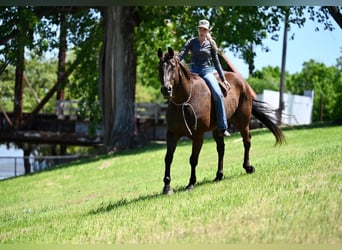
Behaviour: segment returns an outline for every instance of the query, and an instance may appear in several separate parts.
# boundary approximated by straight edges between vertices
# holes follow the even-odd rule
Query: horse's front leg
[[[163,194],[170,194],[173,192],[170,183],[171,183],[171,179],[170,170],[173,157],[176,147],[178,139],[178,137],[168,130],[166,135],[167,145],[167,151],[164,159],[165,165],[165,169],[164,180],[163,178],[164,183]]]
[[[214,130],[213,132],[213,136],[215,140],[216,144],[216,148],[218,156],[218,166],[215,179],[213,180],[216,181],[221,181],[223,178],[223,161],[224,157],[225,149],[224,137],[220,136],[218,130]]]
[[[194,136],[192,140],[192,153],[190,157],[191,173],[189,183],[186,188],[186,190],[190,190],[193,189],[195,184],[197,180],[196,175],[196,167],[198,163],[198,158],[203,144],[204,134],[198,134]]]

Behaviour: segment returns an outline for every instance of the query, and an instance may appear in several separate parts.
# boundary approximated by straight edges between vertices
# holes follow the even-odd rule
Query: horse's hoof
[[[194,184],[190,184],[186,187],[186,191],[190,191],[194,188]]]
[[[217,173],[216,175],[216,179],[215,177],[214,182],[217,182],[222,180],[223,178],[223,173]]]
[[[163,192],[164,195],[169,195],[173,193],[173,191],[171,187],[164,187]]]
[[[251,174],[255,172],[255,168],[252,166],[248,166],[244,167],[244,168],[247,174]]]

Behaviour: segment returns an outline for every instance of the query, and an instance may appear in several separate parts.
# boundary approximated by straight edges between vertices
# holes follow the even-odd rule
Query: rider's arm
[[[191,43],[192,39],[189,39],[185,44],[183,48],[179,53],[177,56],[177,57],[180,61],[184,59],[184,58],[188,53],[190,49],[191,45]]]
[[[224,76],[222,67],[218,58],[218,54],[216,50],[212,50],[211,52],[212,58],[213,63],[215,68],[218,73],[220,78],[222,81],[223,82],[227,81],[226,80]]]

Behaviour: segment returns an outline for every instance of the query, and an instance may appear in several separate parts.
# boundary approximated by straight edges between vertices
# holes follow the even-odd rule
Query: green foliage
[[[160,48],[165,51],[168,46],[179,49],[181,48],[179,37],[181,36],[179,29],[179,25],[176,25],[176,20],[178,19],[177,14],[180,7],[160,6],[144,6],[136,10],[142,20],[135,30],[135,34],[136,40],[135,47],[137,58],[137,84],[149,87],[151,86],[159,90],[160,86],[160,82],[158,78],[157,67],[158,63],[157,50]],[[183,7],[186,12],[189,8],[187,7]],[[180,40],[184,42],[184,38]]]
[[[216,184],[211,181],[215,177],[217,156],[214,139],[205,140],[197,169],[198,185],[190,192],[184,192],[190,173],[188,159],[191,153],[191,142],[185,141],[178,144],[172,167],[172,183],[176,193],[169,196],[162,195],[163,159],[166,149],[166,145],[152,145],[148,147],[64,165],[52,170],[0,182],[0,243],[31,244],[51,244],[138,243],[142,244],[161,243],[239,244],[243,243],[304,244],[341,244],[340,225],[342,211],[341,188],[342,126],[290,129],[285,131],[288,143],[279,147],[272,147],[274,140],[273,136],[269,131],[257,130],[252,131],[253,145],[251,149],[251,162],[256,168],[256,173],[248,176],[241,167],[243,156],[243,147],[238,135],[234,135],[226,140],[225,178]]]
[[[205,18],[209,20],[213,27],[212,34],[220,48],[228,49],[243,58],[248,65],[253,69],[253,58],[255,54],[250,48],[250,44],[261,46],[266,52],[268,48],[262,44],[263,40],[268,36],[275,40],[278,40],[279,34],[283,27],[282,23],[286,14],[289,14],[289,27],[295,25],[302,27],[306,21],[304,14],[308,12],[311,20],[316,21],[327,27],[332,27],[329,17],[326,9],[301,6],[219,6],[215,7],[175,6],[143,6],[136,9],[141,21],[135,32],[136,42],[136,52],[138,57],[137,66],[138,77],[137,82],[145,86],[154,86],[158,89],[160,85],[156,72],[156,65],[158,61],[156,54],[159,47],[165,51],[168,45],[172,47],[177,51],[181,49],[187,39],[198,34],[196,28],[199,19]],[[271,78],[267,85],[273,85]],[[255,83],[255,85],[263,85],[260,83]]]
[[[103,35],[101,20],[95,10],[91,10],[78,13],[77,17],[70,21],[72,25],[71,31],[75,30],[71,39],[74,46],[70,54],[72,59],[76,57],[82,57],[83,59],[81,64],[77,67],[69,78],[69,84],[66,89],[68,92],[68,98],[79,101],[79,110],[81,117],[90,119],[92,123],[90,132],[94,133],[101,120],[102,116],[99,100],[99,58]],[[81,21],[81,25],[77,22]]]
[[[340,57],[337,59],[336,68],[336,79],[335,77],[336,82],[334,84],[336,88],[335,90],[336,92],[336,104],[334,108],[334,113],[337,120],[342,120],[342,79],[342,57]]]
[[[266,36],[268,30],[273,27],[272,33],[278,31],[278,22],[269,23],[269,17],[273,12],[266,13],[267,7],[258,7],[254,6],[248,7],[210,7],[178,6],[174,7],[166,6],[147,6],[136,9],[142,21],[135,31],[136,41],[136,50],[138,58],[138,82],[144,85],[159,87],[160,85],[156,70],[158,59],[156,55],[159,47],[165,51],[169,45],[178,51],[183,47],[186,40],[197,35],[197,25],[199,20],[204,18],[209,19],[213,27],[212,33],[219,47],[228,48],[236,53],[241,53],[244,59],[248,62],[254,55],[250,50],[250,43],[260,44]]]
[[[324,30],[330,30],[330,31],[334,30],[334,26],[333,26],[331,18],[329,18],[329,6],[324,6],[317,8],[318,7],[308,6],[306,9],[310,16],[309,19],[318,23],[322,25]],[[340,14],[341,16],[342,8],[341,6],[340,6],[334,6],[338,8]],[[317,26],[315,30],[317,31],[321,30]],[[336,20],[335,20],[336,22],[338,21]]]
[[[248,82],[257,94],[262,93],[263,90],[266,89],[278,91],[279,90],[280,74],[280,68],[278,67],[273,67],[269,66],[256,71],[253,75],[248,78]]]
[[[47,61],[43,59],[47,51],[51,51],[59,47],[59,22],[61,14],[52,7],[51,10],[44,7],[30,7],[22,8],[12,7],[10,8],[0,8],[0,14],[2,25],[0,30],[8,40],[3,48],[0,52],[4,58],[2,62],[10,61],[13,66],[14,62],[16,47],[16,36],[15,23],[22,19],[28,22],[29,31],[33,32],[34,37],[27,35],[25,41],[23,41],[28,48],[28,52],[26,56],[25,73],[32,86],[24,85],[24,103],[23,108],[24,112],[31,112],[38,103],[57,81],[57,61],[52,59]],[[66,18],[66,27],[68,34],[68,47],[69,51],[67,59],[67,68],[81,53],[84,58],[82,62],[69,78],[69,82],[65,89],[65,100],[71,99],[80,101],[80,116],[90,118],[97,125],[101,118],[101,112],[98,98],[99,70],[98,64],[103,35],[102,26],[99,12],[91,8],[82,8],[78,11],[64,14]],[[1,87],[2,94],[1,101],[8,111],[13,110],[13,97],[14,75],[15,68],[10,65],[2,76]],[[54,113],[55,103],[55,99],[51,98],[48,104],[44,105],[44,112]]]
[[[312,60],[303,63],[303,68],[301,72],[291,75],[286,72],[286,91],[294,94],[303,95],[305,90],[314,90],[313,121],[321,121],[321,113],[323,113],[323,121],[341,120],[342,118],[341,106],[342,102],[342,77],[341,57],[337,59],[337,66],[327,66],[322,63],[319,63]],[[265,89],[279,91],[280,71],[279,67],[273,67],[269,66],[263,68],[259,71],[257,71],[247,80],[252,87],[257,93],[261,93]]]
[[[160,103],[164,102],[162,95],[161,96],[159,88],[155,88],[154,86],[143,86],[141,83],[137,82],[136,87],[136,91],[135,102],[140,103]]]
[[[14,79],[15,69],[12,65],[8,65],[6,69],[0,76],[0,102],[1,104],[7,112],[12,111],[13,111],[13,106],[14,86]]]
[[[157,68],[158,59],[156,54],[159,47],[165,51],[168,46],[173,47],[176,51],[181,49],[187,39],[197,35],[196,27],[199,19],[205,18],[210,20],[213,27],[212,33],[219,47],[228,49],[239,55],[250,65],[253,61],[254,53],[250,49],[250,44],[261,45],[265,50],[269,49],[261,43],[269,35],[274,41],[278,39],[282,24],[285,15],[289,15],[289,26],[296,25],[303,26],[306,21],[304,16],[305,12],[309,13],[311,20],[323,25],[325,29],[332,29],[331,20],[328,15],[328,9],[323,7],[287,6],[218,6],[214,7],[204,6],[137,6],[133,18],[139,20],[134,32],[135,40],[135,52],[137,56],[137,84],[136,101],[163,102],[162,98],[159,92],[160,83],[157,77]],[[1,64],[8,62],[14,65],[18,43],[24,43],[28,51],[40,60],[45,53],[59,47],[59,24],[62,14],[65,15],[69,55],[75,56],[67,59],[69,64],[81,53],[86,55],[83,61],[69,79],[69,84],[66,88],[66,98],[80,100],[80,112],[83,117],[91,117],[96,124],[101,118],[98,90],[99,78],[99,53],[103,37],[102,20],[98,9],[82,7],[50,7],[26,6],[24,7],[0,7],[0,32],[3,36],[0,40],[0,56]],[[255,73],[260,75],[249,79],[252,86],[258,92],[265,88],[276,89],[278,79],[275,75],[277,70],[266,69]],[[26,72],[33,84],[37,84],[41,90],[35,89],[37,93],[46,92],[53,82],[52,77],[56,72],[49,67],[50,73],[40,72],[37,76],[42,78],[36,80],[31,66],[27,66]],[[12,69],[9,65],[8,71],[1,76],[4,80],[0,82],[2,95],[1,100],[8,110],[13,108],[8,103],[8,96],[13,96],[11,88],[12,84],[9,79]],[[36,101],[30,93],[25,88],[24,109],[28,111],[35,105]],[[341,112],[335,108],[340,101],[340,90],[336,95],[336,103],[325,104],[330,108],[334,107],[336,114]],[[45,111],[52,111],[53,104],[49,103]],[[330,111],[324,115],[330,119],[334,113]],[[23,39],[19,41],[18,32],[23,35]],[[292,87],[297,91],[295,83]],[[39,63],[31,60],[33,64]],[[324,89],[320,93],[328,91]]]
[[[25,70],[25,74],[28,81],[24,81],[24,100],[23,110],[26,112],[30,112],[37,106],[40,101],[48,92],[57,81],[57,76],[56,72],[57,66],[57,61],[53,59],[49,60],[46,60],[41,57],[37,57],[33,52],[28,58],[25,63],[26,67]],[[46,113],[55,113],[55,99],[51,99],[44,107],[43,112]]]
[[[0,7],[0,32],[2,36],[5,41],[1,44],[0,51],[3,63],[8,61],[12,62],[16,62],[16,53],[18,45],[20,41],[19,36],[21,35],[22,40],[20,40],[26,44],[32,45],[32,41],[30,40],[32,29],[32,9],[29,7]],[[27,18],[27,22],[23,21]],[[31,30],[27,30],[30,26]]]
[[[50,89],[55,83],[57,77],[56,73],[57,63],[55,60],[43,60],[32,53],[25,62],[26,67],[25,74],[26,78],[24,79],[23,108],[23,112],[31,112]],[[1,91],[0,102],[4,107],[7,112],[12,112],[14,107],[13,102],[14,104],[14,79],[15,69],[13,65],[8,65],[4,73],[0,77],[0,85]],[[54,113],[55,109],[55,100],[50,100],[44,107],[43,112],[50,113]]]
[[[328,121],[333,120],[337,120],[342,118],[340,110],[341,99],[342,79],[341,77],[342,73],[340,62],[341,56],[337,61],[336,67],[332,66],[328,67],[321,63],[316,62],[312,60],[303,63],[303,70],[299,73],[294,74],[287,85],[287,89],[291,92],[297,94],[303,94],[304,90],[308,90],[312,89],[315,91],[314,95],[314,104],[313,121],[320,121],[321,111],[323,114],[323,120]]]

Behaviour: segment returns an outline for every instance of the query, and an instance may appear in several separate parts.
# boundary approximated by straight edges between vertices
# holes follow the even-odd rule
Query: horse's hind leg
[[[244,151],[244,155],[243,168],[245,169],[246,173],[250,174],[255,172],[255,168],[249,164],[249,153],[251,145],[251,135],[249,130],[249,126],[246,126],[244,129],[240,130],[241,135],[243,139]]]
[[[186,190],[192,190],[197,180],[196,175],[196,167],[198,163],[198,158],[203,144],[204,134],[199,134],[195,136],[194,136],[192,140],[192,153],[190,157],[191,173],[189,183],[186,188]]]
[[[171,182],[171,178],[170,171],[171,165],[178,140],[178,137],[177,137],[172,133],[169,131],[167,131],[166,139],[167,141],[167,151],[164,159],[165,165],[165,169],[164,180],[163,178],[164,183],[163,194],[170,194],[173,192],[170,184]]]
[[[215,179],[214,180],[214,181],[218,181],[222,180],[223,176],[223,163],[225,148],[224,137],[220,136],[219,135],[218,130],[214,130],[213,132],[213,136],[216,142],[216,148],[218,155],[218,167]]]

